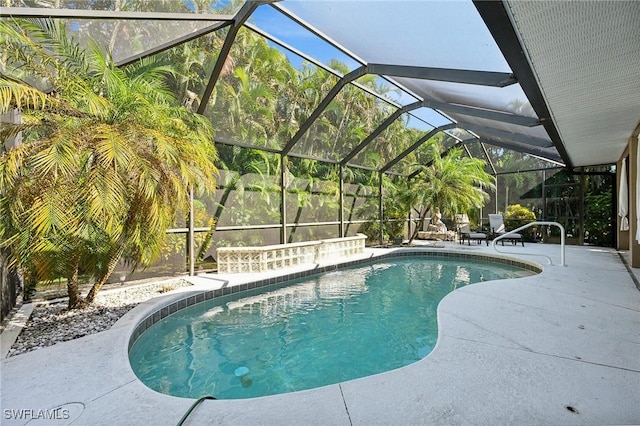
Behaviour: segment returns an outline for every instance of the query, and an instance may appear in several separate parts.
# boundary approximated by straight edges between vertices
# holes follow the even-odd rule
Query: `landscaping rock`
[[[172,289],[192,285],[185,280],[180,279],[172,282],[154,283],[114,290],[98,294],[94,304],[84,309],[67,311],[67,300],[53,303],[46,302],[37,304],[25,326],[9,351],[7,357],[13,356],[66,341],[103,331],[108,329],[120,318],[138,304]]]

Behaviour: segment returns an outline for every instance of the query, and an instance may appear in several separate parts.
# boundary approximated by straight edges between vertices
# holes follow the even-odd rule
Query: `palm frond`
[[[95,42],[89,41],[87,50],[82,49],[64,26],[50,20],[9,20],[0,22],[0,45],[19,49],[19,53],[12,53],[13,73],[21,65],[27,75],[41,78],[50,85],[52,93],[46,93],[21,82],[12,74],[0,80],[0,106],[5,110],[19,105],[23,107],[24,124],[2,128],[2,135],[12,135],[22,130],[24,144],[0,155],[0,241],[6,241],[13,258],[34,277],[50,277],[60,274],[73,275],[82,263],[85,272],[104,277],[121,254],[127,252],[134,264],[148,264],[162,250],[165,230],[172,225],[178,211],[186,211],[188,207],[188,186],[207,192],[215,191],[217,152],[213,144],[213,131],[210,121],[181,107],[167,85],[168,77],[178,75],[174,69],[161,61],[147,59],[124,70],[116,67],[109,53],[102,50]]]
[[[11,109],[15,108],[24,109],[44,109],[48,102],[51,102],[47,94],[25,83],[20,82],[0,73],[0,113],[5,113]]]

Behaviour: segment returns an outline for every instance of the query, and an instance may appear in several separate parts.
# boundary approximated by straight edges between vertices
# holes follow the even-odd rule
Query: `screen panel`
[[[212,13],[235,14],[245,2],[244,0],[213,0],[205,2],[180,0],[162,1],[115,0],[5,0],[5,7],[51,8],[56,9],[65,9],[109,11],[152,12],[175,13]]]
[[[107,283],[113,283],[138,280],[159,277],[169,277],[182,275],[186,275],[188,271],[187,238],[187,233],[173,233],[166,235],[164,246],[160,255],[152,264],[144,268],[142,267],[132,270],[132,264],[124,260],[120,261],[112,273]]]
[[[61,19],[81,44],[86,47],[88,38],[94,39],[101,46],[111,52],[114,61],[118,62],[165,44],[172,41],[212,26],[216,28],[221,24],[205,21],[134,20],[98,19]]]
[[[423,143],[408,155],[390,169],[391,172],[402,175],[409,175],[417,170],[417,165],[428,165],[432,160],[432,153],[430,145],[435,144],[440,144],[440,154],[444,153],[449,148],[456,144],[458,141],[446,133],[444,132],[438,132]]]
[[[339,175],[337,166],[316,161],[296,158],[290,158],[287,165],[289,171],[286,188],[287,193],[286,198],[287,225],[294,225],[288,229],[288,243],[296,240],[295,234],[302,223],[335,222],[339,220]]]
[[[357,155],[351,161],[352,164],[375,168],[379,168],[385,165],[402,153],[414,143],[430,131],[433,130],[433,127],[409,114],[404,113],[380,134],[375,138]]]
[[[337,78],[326,71],[308,62],[304,62],[300,69],[293,67],[289,59],[291,52],[287,55],[280,46],[275,46],[265,38],[243,27],[239,32],[207,107],[205,113],[212,121],[216,130],[216,138],[280,150],[286,145],[337,81]]]
[[[175,95],[179,103],[192,111],[196,111],[200,104],[202,96],[216,62],[227,32],[227,28],[204,35],[196,39],[186,42],[167,50],[154,54],[152,58],[172,65],[177,72],[168,78],[168,87]]]
[[[215,232],[214,237],[214,243],[215,247],[236,247],[240,246],[251,247],[257,247],[280,244],[280,228],[271,228],[269,229],[232,230],[220,230]],[[213,250],[211,253],[214,258],[217,256],[217,251]]]
[[[281,198],[279,182],[280,176],[278,155],[266,153],[258,150],[226,145],[217,144],[219,155],[219,163],[220,177],[215,202],[207,203],[207,209],[214,217],[216,221],[216,226],[239,226],[272,224],[280,224],[280,208]]]
[[[339,225],[335,225],[307,226],[297,226],[292,228],[288,228],[289,242],[292,243],[310,241],[315,241],[324,239],[339,238]]]
[[[327,66],[340,72],[344,75],[361,65],[361,64],[329,43],[286,16],[276,9],[267,5],[262,5],[250,16],[250,23],[254,25],[274,38],[303,53],[312,57]],[[299,61],[293,60],[294,66]]]
[[[505,173],[550,168],[557,168],[559,164],[547,161],[542,158],[516,151],[495,146],[486,143],[485,146],[497,173]]]
[[[55,26],[62,25],[70,42],[75,43],[82,49],[89,52],[90,41],[97,43],[103,54],[109,56],[117,64],[122,61],[146,52],[151,52],[160,47],[166,48],[166,43],[195,33],[212,26],[212,22],[185,22],[141,20],[89,19],[66,19],[56,18],[51,20]],[[2,71],[15,78],[23,80],[45,91],[52,89],[46,80],[28,78],[22,67],[23,63],[12,63],[10,57],[5,57],[2,65],[7,67]],[[192,46],[199,45],[212,36],[208,35],[191,43]],[[183,65],[183,61],[171,63],[178,68]],[[189,61],[198,61],[194,54]],[[212,56],[208,51],[202,55]],[[217,24],[211,27],[217,29]],[[213,52],[219,51],[214,48]]]
[[[317,158],[324,158],[339,161],[362,141],[394,111],[394,107],[352,84],[348,84],[343,88],[300,140],[293,148],[292,152]]]
[[[467,105],[491,110],[516,114],[528,117],[538,118],[519,84],[514,84],[504,87],[495,87],[439,81],[399,77],[395,77],[396,80],[425,99],[459,105]]]
[[[334,40],[339,40],[344,47],[370,63],[393,64],[407,64],[442,68],[473,69],[491,71],[510,72],[509,67],[482,19],[471,1],[375,1],[374,7],[365,2],[336,0],[325,1],[287,0],[282,7],[292,12]]]
[[[355,80],[355,82],[365,87],[373,89],[378,95],[390,102],[403,106],[416,102],[418,99],[408,93],[384,77],[376,75],[368,74]]]
[[[464,145],[468,150],[472,158],[477,158],[482,160],[486,162],[484,169],[488,174],[493,174],[493,169],[492,169],[487,156],[484,151],[479,141],[475,140],[470,142],[465,143]]]
[[[417,109],[410,112],[411,115],[422,120],[427,123],[432,127],[438,127],[450,124],[454,121],[443,115],[437,111],[430,108],[421,107]]]

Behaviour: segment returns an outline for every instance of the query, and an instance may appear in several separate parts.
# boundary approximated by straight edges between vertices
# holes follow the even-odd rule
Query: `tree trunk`
[[[292,244],[293,240],[293,237],[298,227],[297,223],[298,224],[304,207],[299,204],[299,206],[297,210],[296,216],[293,222],[294,224],[293,228],[292,228],[287,242]],[[310,189],[312,185],[311,181],[305,189],[306,192],[310,192]]]
[[[425,209],[420,215],[420,219],[409,240],[408,244],[410,245],[413,241],[418,235],[419,231],[423,228],[426,216],[428,209]]]
[[[354,195],[350,210],[349,211],[349,216],[345,222],[346,222],[346,226],[344,234],[345,236],[348,235],[348,234],[350,223],[353,217],[354,211],[355,206],[357,201],[357,198],[360,192],[361,186],[358,186],[356,189],[355,195]]]
[[[120,246],[112,256],[109,261],[105,272],[94,284],[90,290],[86,297],[86,302],[90,304],[94,301],[97,294],[108,279],[117,265],[124,251],[124,246]]]
[[[237,183],[243,175],[238,174],[231,183],[225,186],[223,194],[219,202],[213,217],[216,225],[218,224],[226,203],[230,195],[231,191],[234,190]]]
[[[79,292],[78,275],[79,277],[78,266],[76,261],[72,271],[67,278],[67,290],[69,299],[68,302],[68,309],[80,309],[86,306],[86,304]]]

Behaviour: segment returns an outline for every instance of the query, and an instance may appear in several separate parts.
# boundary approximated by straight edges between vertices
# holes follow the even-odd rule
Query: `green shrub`
[[[613,239],[612,234],[615,229],[611,225],[613,219],[611,212],[611,194],[587,194],[585,197],[585,206],[586,210],[585,217],[585,241],[592,245],[605,246],[612,246]]]
[[[512,230],[536,220],[535,214],[529,209],[519,204],[512,205],[509,205],[504,215],[504,222],[507,230]],[[536,241],[536,234],[537,230],[535,226],[534,227],[528,228],[520,232],[525,240],[530,241]]]

